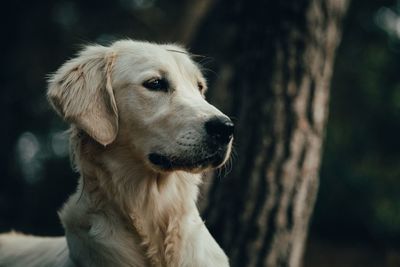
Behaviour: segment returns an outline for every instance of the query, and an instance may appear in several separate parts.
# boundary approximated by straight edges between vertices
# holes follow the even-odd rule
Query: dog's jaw
[[[224,148],[216,151],[216,152],[204,157],[195,159],[189,159],[181,158],[174,156],[167,156],[162,154],[156,153],[150,153],[148,157],[149,161],[155,167],[157,171],[168,172],[174,171],[181,170],[193,173],[198,173],[204,171],[208,169],[222,166],[226,161],[229,156],[227,151],[230,151],[230,148]]]
[[[203,172],[209,169],[216,169],[222,167],[227,161],[230,155],[232,147],[233,139],[232,139],[226,144],[217,145],[213,144],[211,145],[204,141],[205,145],[191,146],[195,149],[186,149],[179,153],[171,154],[160,152],[159,151],[148,154],[147,158],[152,168],[158,172],[171,172],[180,170],[195,173]]]

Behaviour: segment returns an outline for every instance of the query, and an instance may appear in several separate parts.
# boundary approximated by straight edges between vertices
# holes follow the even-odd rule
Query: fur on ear
[[[116,57],[115,53],[111,53],[107,47],[99,46],[89,46],[77,55],[79,56],[68,61],[62,66],[50,77],[47,95],[50,102],[56,111],[67,121],[74,124],[81,129],[98,142],[105,146],[111,143],[115,140],[118,130],[118,113],[111,82],[111,74]]]

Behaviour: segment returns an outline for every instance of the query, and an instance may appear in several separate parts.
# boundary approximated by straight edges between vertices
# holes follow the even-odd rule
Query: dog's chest
[[[177,266],[181,266],[180,261],[183,241],[182,238],[184,234],[181,228],[180,219],[176,218],[168,218],[161,222],[156,223],[154,222],[149,222],[134,214],[131,213],[132,225],[140,238],[140,243],[143,249],[144,249],[152,267]]]

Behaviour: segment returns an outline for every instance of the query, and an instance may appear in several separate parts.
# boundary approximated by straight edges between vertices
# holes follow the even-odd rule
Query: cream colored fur
[[[205,153],[198,144],[204,130],[204,123],[207,118],[223,114],[204,100],[202,88],[206,86],[201,72],[182,48],[172,45],[161,45],[127,40],[117,42],[109,47],[89,46],[76,57],[63,65],[50,79],[48,95],[51,103],[60,115],[71,124],[71,151],[74,162],[81,175],[78,188],[61,210],[60,217],[66,232],[66,238],[41,238],[12,233],[0,235],[0,266],[29,267],[39,266],[76,267],[126,266],[135,267],[224,267],[229,266],[227,257],[207,230],[196,207],[198,188],[204,167],[164,171],[151,164],[146,156],[154,150],[195,159]],[[142,86],[144,80],[162,76],[168,77],[173,92],[151,92]]]

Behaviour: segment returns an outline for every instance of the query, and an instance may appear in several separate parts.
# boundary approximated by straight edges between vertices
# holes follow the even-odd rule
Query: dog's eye
[[[197,83],[199,91],[202,92],[203,92],[204,86],[201,82],[199,82]]]
[[[155,78],[148,80],[143,83],[143,86],[148,89],[154,91],[162,91],[167,92],[169,88],[169,84],[167,80],[164,78]]]

